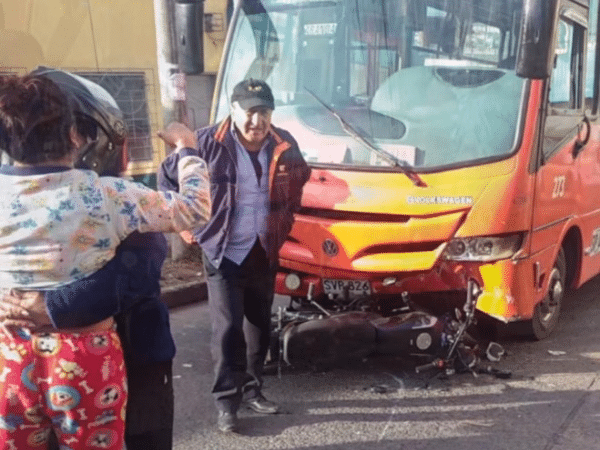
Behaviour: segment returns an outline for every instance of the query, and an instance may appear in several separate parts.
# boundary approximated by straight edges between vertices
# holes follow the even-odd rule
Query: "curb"
[[[202,302],[207,300],[207,289],[205,281],[200,281],[196,282],[192,282],[163,288],[161,292],[161,300],[166,303],[169,309],[175,308],[191,304]]]

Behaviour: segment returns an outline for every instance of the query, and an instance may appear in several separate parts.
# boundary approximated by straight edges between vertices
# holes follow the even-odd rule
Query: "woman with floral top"
[[[46,78],[28,75],[22,77],[0,77],[0,125],[5,131],[5,150],[15,161],[15,166],[0,166],[0,289],[52,290],[87,276],[103,267],[114,256],[117,245],[133,231],[155,231],[174,232],[200,227],[210,218],[210,202],[206,163],[180,146],[179,192],[160,193],[138,184],[111,177],[99,177],[91,171],[73,169],[77,137],[72,113],[67,99],[56,85]],[[124,415],[126,401],[125,372],[121,344],[114,328],[114,320],[110,318],[87,327],[30,332],[25,329],[11,329],[0,335],[0,440],[7,448],[18,450],[44,446],[53,427],[65,448],[78,449],[100,448],[121,450],[123,445]]]

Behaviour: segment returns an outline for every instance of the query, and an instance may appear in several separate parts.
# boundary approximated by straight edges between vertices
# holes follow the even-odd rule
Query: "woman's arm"
[[[87,277],[69,284],[57,290],[49,291],[14,291],[0,298],[0,322],[6,326],[19,326],[29,328],[36,328],[49,325],[55,328],[70,328],[90,325],[112,316],[118,312],[120,302],[119,273],[118,269],[119,261],[113,259],[100,270]]]
[[[120,179],[107,177],[98,179],[104,192],[105,205],[119,236],[123,237],[135,230],[142,232],[150,231],[175,232],[197,228],[205,225],[210,218],[211,210],[210,190],[206,163],[195,154],[195,150],[186,148],[179,151],[178,170],[178,183],[179,191],[160,192],[135,183]]]

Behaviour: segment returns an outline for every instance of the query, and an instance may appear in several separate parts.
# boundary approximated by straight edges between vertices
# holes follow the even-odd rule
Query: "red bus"
[[[481,293],[477,301],[478,316],[495,324],[524,323],[535,338],[544,339],[556,328],[565,289],[580,286],[600,272],[600,124],[598,120],[599,69],[597,24],[598,0],[251,0],[240,0],[233,15],[216,88],[213,121],[228,114],[227,96],[241,78],[263,78],[273,87],[276,103],[272,122],[292,132],[313,170],[292,232],[281,251],[277,290],[299,304],[315,302],[328,311],[370,310],[392,315],[404,296],[437,307],[450,308],[464,300],[468,278],[476,280]]]

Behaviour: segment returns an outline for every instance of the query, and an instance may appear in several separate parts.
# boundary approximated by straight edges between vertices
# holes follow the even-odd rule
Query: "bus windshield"
[[[313,163],[389,168],[395,165],[393,159],[417,171],[452,165],[468,165],[482,159],[505,157],[515,149],[525,83],[514,71],[523,0],[406,0],[384,1],[362,0],[241,0],[225,61],[215,112],[216,119],[223,119],[229,112],[228,98],[235,84],[245,78],[265,79],[272,87],[276,103],[272,123],[291,132],[297,140],[307,161]],[[349,124],[363,140],[349,134],[336,115]]]

